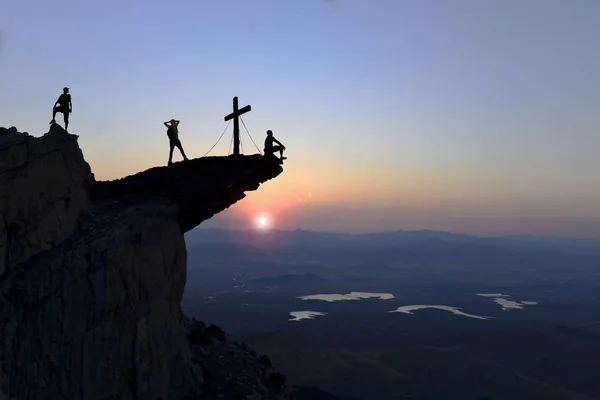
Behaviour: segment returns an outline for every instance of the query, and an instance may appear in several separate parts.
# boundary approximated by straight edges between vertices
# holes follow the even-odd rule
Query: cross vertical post
[[[245,106],[241,109],[238,109],[238,98],[237,96],[233,98],[233,112],[225,117],[224,120],[227,121],[233,119],[234,124],[233,128],[234,132],[233,131],[234,137],[234,155],[239,155],[240,153],[239,123],[239,117],[243,114],[252,110],[250,105]]]
[[[234,142],[233,146],[234,150],[234,155],[239,155],[240,140],[239,135],[239,115],[235,115],[233,122]],[[238,100],[237,96],[233,98],[233,105],[234,113],[238,114]]]

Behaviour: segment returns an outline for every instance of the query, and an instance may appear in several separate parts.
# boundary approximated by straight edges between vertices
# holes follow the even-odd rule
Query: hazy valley
[[[340,235],[301,231],[226,231],[194,230],[186,235],[188,250],[188,279],[182,307],[188,315],[222,326],[229,335],[268,355],[274,363],[294,384],[316,386],[332,394],[360,399],[426,399],[445,398],[468,399],[595,398],[600,396],[595,371],[600,370],[600,320],[597,312],[600,301],[600,244],[594,241],[527,237],[481,238],[438,232],[397,232],[368,235]]]

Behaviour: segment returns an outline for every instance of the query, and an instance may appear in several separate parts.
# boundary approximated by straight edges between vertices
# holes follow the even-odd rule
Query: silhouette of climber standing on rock
[[[188,159],[184,151],[180,141],[178,137],[178,126],[180,122],[179,120],[172,119],[163,123],[167,128],[167,135],[169,138],[170,145],[170,149],[168,165],[172,165],[172,159],[174,148],[177,147],[180,151],[186,162]]]
[[[53,107],[53,116],[50,124],[56,123],[55,118],[57,112],[63,113],[65,125],[65,131],[69,130],[68,129],[69,119],[69,115],[72,111],[72,107],[71,96],[69,93],[69,87],[65,87],[63,90],[63,94],[61,94],[56,102]]]
[[[265,143],[264,148],[265,156],[274,156],[274,153],[278,151],[280,152],[280,161],[287,159],[287,158],[283,156],[283,151],[286,149],[284,145],[276,139],[275,139],[271,130],[267,130],[267,138],[265,139]],[[278,143],[278,146],[275,146],[274,143]]]

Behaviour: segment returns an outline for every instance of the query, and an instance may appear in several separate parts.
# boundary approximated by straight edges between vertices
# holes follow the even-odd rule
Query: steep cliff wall
[[[259,156],[206,158],[153,169],[113,182],[96,182],[77,144],[77,136],[68,134],[57,125],[52,125],[50,132],[39,138],[16,132],[0,132],[0,163],[0,394],[19,399],[79,399],[288,398],[288,387],[271,379],[273,371],[261,365],[253,353],[225,342],[210,345],[191,343],[189,333],[196,325],[183,316],[180,305],[186,278],[186,251],[183,233],[244,197],[244,191],[257,189],[260,183],[277,176],[283,170],[277,163]],[[238,376],[234,380],[223,376],[222,365],[230,365]]]

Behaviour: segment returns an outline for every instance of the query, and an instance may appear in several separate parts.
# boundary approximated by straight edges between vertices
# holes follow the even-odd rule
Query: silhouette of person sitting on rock
[[[178,137],[178,126],[180,122],[179,120],[172,119],[163,123],[167,128],[167,136],[169,137],[170,147],[169,160],[168,165],[172,165],[172,159],[174,148],[177,147],[180,151],[186,162],[188,159],[184,151],[180,141]]]
[[[276,139],[275,139],[271,130],[267,130],[267,137],[265,140],[264,148],[265,156],[273,156],[278,150],[280,153],[280,160],[284,160],[288,158],[283,156],[283,151],[286,149],[284,145]],[[275,143],[279,144],[276,146],[273,144]]]
[[[57,112],[63,113],[65,125],[65,131],[68,131],[69,115],[72,111],[72,107],[71,96],[69,93],[69,87],[65,87],[63,90],[63,94],[61,94],[56,102],[53,107],[53,116],[50,124],[56,123],[55,118]]]

